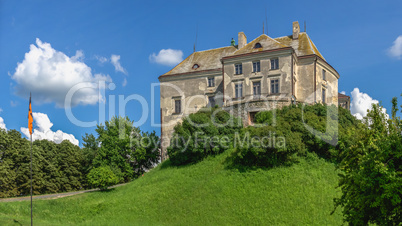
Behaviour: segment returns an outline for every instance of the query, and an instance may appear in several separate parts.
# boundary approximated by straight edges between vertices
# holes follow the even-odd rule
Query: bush
[[[218,154],[229,148],[233,140],[234,133],[242,128],[242,124],[241,120],[218,108],[214,108],[210,109],[203,109],[196,113],[190,115],[182,120],[183,122],[175,126],[173,136],[171,140],[171,145],[167,149],[170,160],[173,165],[181,165],[198,162],[207,156]]]
[[[261,146],[249,145],[245,147],[235,144],[235,151],[232,157],[235,164],[250,166],[265,167],[271,167],[288,164],[297,159],[297,156],[306,156],[309,151],[315,153],[320,157],[332,162],[340,163],[340,153],[346,150],[347,146],[351,145],[350,141],[354,139],[349,131],[354,128],[357,128],[359,121],[354,118],[348,110],[334,106],[328,106],[319,104],[313,105],[292,105],[277,109],[274,116],[273,111],[263,111],[256,114],[256,122],[262,124],[258,128],[252,127],[243,128],[241,140],[245,141],[244,139],[248,137],[261,140],[265,137],[272,141],[280,139],[284,140],[285,145],[274,144]],[[275,125],[273,120],[275,115]]]
[[[255,116],[255,122],[258,123],[270,125],[272,124],[273,116],[273,115],[272,111],[260,111],[262,112],[258,112]]]
[[[107,188],[118,183],[120,181],[119,177],[114,174],[112,170],[109,166],[101,166],[103,167],[94,168],[91,170],[87,176],[88,182],[92,187],[94,187],[98,188],[102,190],[107,190]]]

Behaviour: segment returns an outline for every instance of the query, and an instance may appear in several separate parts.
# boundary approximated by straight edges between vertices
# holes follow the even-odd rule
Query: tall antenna
[[[263,30],[262,34],[265,34],[264,25],[264,21],[263,23]]]
[[[194,53],[196,51],[196,47],[198,34],[198,22],[196,25],[196,36],[194,45],[193,49]]]
[[[268,35],[268,29],[267,16],[267,7],[265,7],[265,14],[266,24],[265,22],[266,26],[266,35]]]
[[[304,21],[304,32],[306,32],[306,21]]]

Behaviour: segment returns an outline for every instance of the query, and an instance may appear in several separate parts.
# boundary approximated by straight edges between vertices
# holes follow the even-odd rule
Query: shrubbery
[[[270,141],[272,145],[260,145],[237,146],[232,156],[234,163],[248,166],[271,167],[281,165],[288,164],[296,160],[298,156],[305,156],[307,152],[313,152],[322,157],[332,162],[340,162],[339,152],[344,149],[349,137],[346,131],[357,126],[359,122],[352,116],[348,110],[334,106],[317,105],[291,105],[273,111],[259,112],[256,116],[257,127],[247,127],[242,130],[242,140],[247,136],[258,138],[268,137],[265,141]],[[278,140],[285,140],[279,144]]]
[[[352,116],[349,111],[338,107],[319,104],[305,106],[301,105],[292,105],[270,111],[263,111],[256,114],[255,119],[255,126],[242,128],[241,120],[235,118],[228,113],[218,108],[206,109],[190,115],[175,127],[174,134],[168,152],[171,162],[175,165],[180,165],[197,162],[207,156],[217,154],[232,147],[235,151],[231,154],[231,161],[235,164],[247,166],[270,167],[291,163],[300,156],[306,156],[307,152],[313,152],[331,162],[340,162],[340,153],[348,145],[351,139],[349,131],[358,126],[359,122]],[[222,145],[222,140],[228,141]]]
[[[92,187],[94,187],[98,188],[102,190],[107,190],[107,188],[111,186],[119,183],[121,179],[118,176],[117,177],[109,166],[101,166],[103,167],[94,168],[91,170],[87,176],[88,182]]]
[[[234,117],[221,109],[215,107],[210,109],[203,109],[197,113],[191,114],[187,117],[183,119],[183,122],[175,126],[173,138],[171,140],[171,145],[167,148],[170,161],[175,165],[181,165],[190,163],[194,163],[201,160],[207,156],[218,154],[232,146],[235,131],[239,131],[242,127],[242,123],[240,119]]]

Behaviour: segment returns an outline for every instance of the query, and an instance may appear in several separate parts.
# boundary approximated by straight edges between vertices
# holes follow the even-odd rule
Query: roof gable
[[[245,54],[246,53],[258,52],[266,50],[276,49],[285,47],[289,47],[289,45],[286,45],[264,34],[263,34],[258,37],[240,49],[236,51],[233,55]],[[260,43],[262,47],[260,48],[255,48],[256,43]]]

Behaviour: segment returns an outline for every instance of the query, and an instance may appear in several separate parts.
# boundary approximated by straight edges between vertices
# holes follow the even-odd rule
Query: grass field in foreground
[[[237,169],[227,169],[224,163],[228,153],[224,153],[216,157],[210,157],[200,163],[188,166],[178,167],[171,166],[168,161],[131,183],[106,192],[94,192],[63,198],[51,200],[34,200],[34,224],[39,225],[60,225],[73,224],[96,225],[125,225],[129,224],[154,225],[192,225],[196,224],[209,225],[247,225],[252,224],[275,225],[342,225],[342,217],[339,208],[334,215],[329,215],[333,208],[333,198],[340,195],[339,191],[335,189],[337,182],[337,175],[334,165],[318,158],[304,159],[290,167],[283,167],[242,171]],[[30,201],[0,203],[0,225],[30,225]]]

